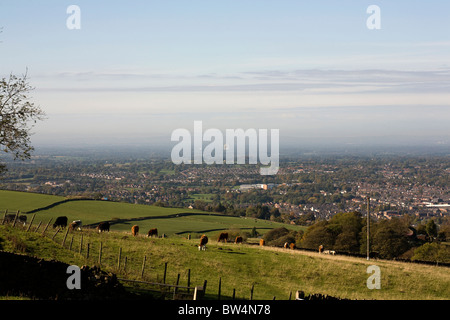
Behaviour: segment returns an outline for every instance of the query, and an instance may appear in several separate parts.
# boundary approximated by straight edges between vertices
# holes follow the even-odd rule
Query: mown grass
[[[201,286],[206,279],[209,298],[217,298],[218,287],[220,278],[222,299],[231,298],[234,288],[238,299],[249,299],[252,286],[254,286],[253,299],[269,300],[274,297],[278,300],[288,299],[290,293],[300,289],[306,293],[319,293],[347,299],[450,299],[450,268],[382,260],[368,260],[353,257],[321,255],[317,253],[269,247],[217,243],[214,238],[209,240],[207,251],[197,251],[198,238],[189,240],[183,237],[175,236],[164,238],[147,238],[141,235],[134,238],[129,232],[113,232],[99,234],[93,231],[69,232],[64,247],[62,243],[66,232],[60,232],[51,240],[56,230],[47,230],[47,237],[42,237],[41,233],[20,231],[18,227],[0,226],[1,244],[6,251],[14,250],[14,239],[20,239],[25,245],[26,253],[47,259],[57,259],[71,264],[84,265],[98,265],[100,242],[102,247],[101,267],[106,270],[116,272],[120,277],[158,282],[163,280],[165,263],[167,263],[166,283],[175,283],[179,273],[181,285],[186,285],[189,269],[191,286]],[[366,272],[368,265],[378,265],[381,270],[381,289],[367,289],[366,282],[369,276]],[[79,253],[80,236],[83,235],[83,251]],[[143,278],[141,278],[142,264],[145,255],[146,261]],[[88,241],[90,245],[90,257],[86,259],[86,250]],[[122,251],[120,269],[118,263],[120,247]],[[73,236],[72,249],[68,249]],[[125,256],[128,262],[125,267]]]

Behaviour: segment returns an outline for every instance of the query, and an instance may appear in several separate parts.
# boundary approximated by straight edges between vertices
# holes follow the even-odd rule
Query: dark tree
[[[15,160],[18,159],[24,160],[30,158],[30,154],[34,149],[31,144],[30,138],[31,134],[31,129],[36,121],[44,119],[44,112],[30,101],[29,93],[33,90],[28,81],[27,73],[20,77],[12,74],[7,78],[0,79],[0,147],[3,152],[12,154]],[[0,170],[5,170],[4,165]]]

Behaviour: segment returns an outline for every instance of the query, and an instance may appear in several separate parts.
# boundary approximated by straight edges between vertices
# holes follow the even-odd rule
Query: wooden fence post
[[[2,225],[4,224],[8,210],[9,209],[6,209],[3,216]]]
[[[44,236],[47,229],[49,225],[52,220],[52,218],[50,218],[50,219],[43,231],[42,234]]]
[[[203,295],[204,295],[203,288],[198,286],[197,285],[194,289],[193,301],[194,300],[200,300]]]
[[[88,241],[87,246],[87,248],[86,259],[90,258],[89,257],[90,244]]]
[[[205,294],[206,290],[207,280],[205,280],[203,286],[203,287],[196,286],[194,289],[193,301],[194,300],[200,300]]]
[[[99,265],[101,265],[102,250],[102,242],[100,242],[99,254],[98,261]]]
[[[188,294],[190,291],[190,287],[189,289],[190,285],[190,271],[192,270],[188,269],[188,276],[187,285],[188,289],[187,290]]]
[[[17,210],[16,214],[13,221],[13,225],[11,226],[15,227],[16,222],[19,215],[19,210]]]
[[[120,270],[120,264],[122,249],[123,248],[119,247],[119,252],[117,265],[117,269]]]
[[[38,225],[35,230],[35,232],[38,232],[40,227],[42,223],[42,222],[41,220],[38,224]]]
[[[163,281],[164,285],[166,283],[166,279],[167,267],[167,262],[165,262],[164,272]]]
[[[66,245],[65,244],[66,238],[68,234],[69,230],[69,228],[67,228],[67,229],[62,242],[62,246]]]
[[[74,237],[72,234],[71,240],[69,246],[69,251],[73,250],[72,249],[72,246]]]
[[[59,226],[55,233],[52,237],[52,239],[53,241],[55,237],[60,230],[60,228]]]
[[[177,286],[179,285],[180,275],[179,273],[177,276],[176,286],[174,288],[174,296],[176,294],[177,290]]]
[[[204,280],[203,289],[203,293],[205,293],[206,292],[207,280]]]
[[[145,277],[144,276],[145,264],[146,260],[146,256],[144,255],[142,266],[141,274],[141,278]]]
[[[26,231],[27,233],[30,229],[32,224],[35,217],[35,214],[33,214],[32,218],[28,227]]]
[[[82,251],[83,241],[83,235],[81,235],[80,242],[79,253],[81,256]]]
[[[254,288],[254,284],[252,284],[251,291],[250,300],[253,300],[253,294]]]

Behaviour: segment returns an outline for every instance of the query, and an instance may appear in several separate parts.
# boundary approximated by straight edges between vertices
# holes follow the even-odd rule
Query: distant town
[[[367,197],[370,197],[370,210],[373,218],[386,219],[407,214],[420,220],[432,217],[450,216],[450,159],[446,156],[413,157],[403,156],[356,157],[348,156],[286,158],[281,160],[279,174],[272,176],[260,176],[258,165],[175,165],[168,159],[116,158],[94,157],[90,158],[48,155],[35,155],[28,161],[8,163],[8,170],[0,181],[0,188],[5,189],[68,196],[81,196],[107,201],[119,201],[140,204],[192,208],[220,212],[233,215],[248,216],[284,222],[308,225],[319,219],[328,219],[340,212],[358,211],[365,215],[367,208]]]

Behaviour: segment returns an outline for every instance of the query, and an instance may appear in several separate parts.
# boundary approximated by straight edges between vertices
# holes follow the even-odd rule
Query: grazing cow
[[[27,220],[27,216],[25,215],[21,215],[18,217],[18,221],[22,223],[23,223],[24,227],[25,225]]]
[[[243,240],[242,236],[237,236],[235,239],[235,244],[242,243],[243,241]]]
[[[59,227],[64,228],[68,225],[67,224],[68,220],[66,216],[59,216],[61,217],[57,217],[57,220],[56,218],[54,225],[53,223],[53,228]]]
[[[73,222],[69,224],[69,230],[81,230],[82,222],[81,220],[77,220],[73,221]]]
[[[77,227],[76,223],[72,222],[71,222],[68,227],[68,229],[72,231],[77,229]]]
[[[221,241],[226,243],[228,239],[228,234],[227,232],[224,232],[220,233],[218,240],[218,242],[222,242]]]
[[[260,239],[259,245],[262,246],[266,245],[265,244],[265,240],[264,239]]]
[[[97,229],[99,233],[101,232],[108,231],[109,233],[110,229],[110,225],[109,222],[100,222],[96,229]]]
[[[74,220],[73,223],[75,223],[79,231],[80,229],[81,231],[82,221],[80,220]]]
[[[21,215],[17,217],[17,219],[16,219],[16,215],[17,214],[6,214],[5,217],[4,222],[13,222],[15,220],[15,218],[17,223],[17,221],[23,223],[23,225],[25,225],[27,220],[27,216],[25,215]]]
[[[206,235],[202,235],[200,239],[200,245],[198,247],[199,251],[202,250],[206,250],[206,245],[208,241],[208,237]]]
[[[323,247],[324,249],[323,245],[320,245],[319,248],[319,253],[321,254],[323,251]]]
[[[4,220],[4,222],[13,222],[15,218],[16,214],[6,214]]]
[[[153,228],[149,230],[147,236],[148,237],[158,236],[158,232],[157,228]]]
[[[295,243],[290,243],[290,249],[294,250],[295,248]]]
[[[132,231],[132,235],[135,236],[137,236],[139,232],[139,226],[137,225],[133,225],[131,231]]]

